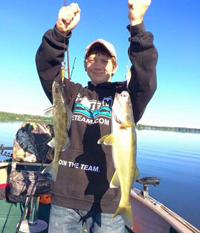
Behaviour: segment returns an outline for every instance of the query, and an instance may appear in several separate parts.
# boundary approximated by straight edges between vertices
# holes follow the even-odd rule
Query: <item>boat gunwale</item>
[[[158,201],[151,197],[147,198],[143,198],[140,194],[141,192],[142,191],[136,188],[132,188],[131,192],[130,197],[131,198],[135,199],[144,205],[148,208],[149,208],[159,216],[165,221],[178,232],[181,233],[200,233],[200,231],[195,227],[180,216],[174,212]]]

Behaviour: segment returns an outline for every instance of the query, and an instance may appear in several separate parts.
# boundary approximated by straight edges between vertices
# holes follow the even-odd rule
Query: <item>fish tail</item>
[[[51,174],[52,179],[55,183],[57,175],[58,171],[58,163],[55,163],[53,162],[47,166],[42,172],[43,173],[47,173]]]
[[[131,229],[133,228],[133,219],[131,207],[130,203],[129,205],[120,205],[120,203],[115,213],[111,219],[111,222],[117,215],[121,215],[124,220],[126,225]]]

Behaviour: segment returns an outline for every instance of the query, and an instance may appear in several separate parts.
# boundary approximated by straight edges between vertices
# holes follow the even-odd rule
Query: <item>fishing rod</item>
[[[26,196],[26,199],[23,213],[22,214],[16,229],[15,233],[19,233],[20,228],[25,216],[27,215],[28,208],[32,197],[34,195],[32,195],[37,184],[40,176],[41,175],[44,164],[44,163],[46,160],[46,154],[47,154],[49,149],[48,148],[47,153],[45,153],[42,159],[42,161],[40,165],[39,169],[36,175],[35,182],[34,182],[29,194],[28,199]],[[47,144],[51,139],[52,141],[52,136],[50,136],[45,143]],[[43,150],[40,152],[39,152],[40,154]]]
[[[71,79],[72,77],[73,71],[75,68],[75,62],[77,58],[75,56],[74,60],[71,72]]]
[[[19,233],[20,228],[24,218],[25,214],[27,214],[27,212],[32,196],[34,190],[41,174],[44,162],[45,162],[45,155],[42,161],[41,165],[38,171],[36,176],[35,181],[29,194],[29,196],[25,203],[25,205],[24,210],[22,214],[19,222],[16,229],[15,233]],[[65,64],[64,60],[61,64],[61,81],[64,82],[65,74]],[[67,53],[67,67],[68,77],[69,81],[71,79],[70,76],[69,59],[69,52],[68,48],[66,49]],[[64,40],[64,53],[65,51],[65,38]],[[66,0],[64,0],[64,6],[66,6]]]
[[[24,210],[22,214],[19,222],[16,229],[15,233],[19,233],[20,228],[24,218],[27,212],[32,196],[33,192],[38,181],[41,174],[41,173],[45,159],[43,157],[43,160],[40,167],[38,171],[35,179],[35,183],[33,185],[28,198],[25,203],[25,205]]]
[[[36,186],[36,184],[37,184],[42,171],[45,160],[46,159],[45,156],[44,157],[41,164],[39,169],[36,175],[35,181],[29,194],[29,196],[25,203],[24,210],[22,214],[19,222],[16,229],[15,233],[19,233],[20,228],[24,218],[27,213],[28,208],[32,197],[32,195]]]

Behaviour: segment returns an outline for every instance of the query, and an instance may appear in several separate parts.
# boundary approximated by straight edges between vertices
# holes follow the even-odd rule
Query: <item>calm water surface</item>
[[[162,203],[187,220],[197,228],[200,229],[200,153],[200,134],[167,132],[161,131],[151,131],[144,130],[137,132],[138,144],[137,162],[140,173],[140,178],[147,176],[156,176],[162,180],[159,186],[149,186],[149,192],[151,196]],[[4,144],[6,146],[12,146],[14,137],[18,129],[22,123],[18,122],[8,123],[0,122],[0,144]],[[133,187],[142,188],[140,184],[134,183]]]

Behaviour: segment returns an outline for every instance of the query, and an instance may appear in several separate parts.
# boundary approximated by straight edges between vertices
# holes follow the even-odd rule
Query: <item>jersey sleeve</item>
[[[145,110],[147,105],[151,99],[155,92],[157,87],[156,66],[158,57],[158,53],[155,47],[153,42],[154,38],[151,32],[145,31],[144,23],[133,26],[129,26],[127,27],[130,33],[129,42],[130,42],[130,46],[128,50],[129,57],[131,61],[132,66],[131,67],[131,79],[129,83],[128,88],[131,97],[133,108],[134,117],[136,124],[140,120]]]

